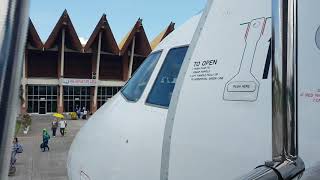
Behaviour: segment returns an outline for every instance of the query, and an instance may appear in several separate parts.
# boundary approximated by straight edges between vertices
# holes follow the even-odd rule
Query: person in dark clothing
[[[58,127],[58,122],[56,118],[52,123],[51,126],[52,124],[51,130],[52,128],[52,136],[55,137],[56,135],[56,131]]]
[[[8,175],[10,176],[14,175],[16,171],[16,167],[15,166],[17,158],[16,159],[16,154],[18,153],[22,153],[23,151],[22,145],[18,143],[18,138],[15,137],[13,141],[11,155],[10,162],[9,173]]]
[[[77,112],[78,119],[80,119],[81,113],[81,108],[80,108],[77,106],[75,110],[76,114]]]
[[[50,137],[50,136],[45,128],[44,130],[43,128],[43,134],[42,135],[43,139],[43,143],[41,144],[41,148],[43,152],[47,149],[45,148],[47,148],[49,152],[50,149],[48,145]]]

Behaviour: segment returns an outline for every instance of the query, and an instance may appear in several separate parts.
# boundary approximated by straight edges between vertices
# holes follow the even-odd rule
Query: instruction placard
[[[219,73],[214,70],[214,67],[217,65],[218,61],[219,60],[215,59],[213,60],[209,60],[197,61],[193,62],[192,72],[191,73],[190,77],[192,81],[213,80],[223,80],[223,76]]]

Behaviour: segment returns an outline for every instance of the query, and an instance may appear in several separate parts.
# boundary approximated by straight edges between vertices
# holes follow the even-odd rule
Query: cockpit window
[[[165,59],[160,71],[152,88],[147,99],[146,103],[160,106],[164,107],[168,107],[171,99],[172,94],[176,81],[178,75],[185,56],[188,48],[187,46],[183,46],[185,47],[174,48],[169,51]]]
[[[138,101],[141,96],[145,88],[154,69],[160,57],[161,53],[161,50],[157,52],[153,53],[146,58],[143,63],[134,74],[121,91],[127,100],[132,101]]]

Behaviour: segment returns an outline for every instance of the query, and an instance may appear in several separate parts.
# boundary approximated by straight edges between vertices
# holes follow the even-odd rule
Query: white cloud
[[[86,44],[88,40],[87,38],[83,37],[79,37],[79,39],[81,43],[82,44]]]

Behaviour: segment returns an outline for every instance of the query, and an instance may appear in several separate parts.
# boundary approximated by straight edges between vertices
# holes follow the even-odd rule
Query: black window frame
[[[92,97],[90,86],[63,86],[63,97],[64,110],[62,111],[67,112],[74,112],[77,105],[79,105],[80,108],[85,107],[86,107],[86,109],[90,111],[91,107],[91,99],[92,101],[91,95]],[[76,89],[78,89],[80,93],[81,94],[76,94]],[[68,93],[66,94],[64,94],[64,93]]]
[[[154,54],[159,53],[159,57],[156,61],[155,65],[149,77],[146,82],[147,85],[145,87],[139,97],[135,100],[128,99],[124,93],[123,95],[123,92],[127,86],[130,81],[131,78],[126,82],[126,83],[119,91],[121,95],[127,102],[134,103],[138,102],[142,96],[143,92],[144,94],[145,89],[147,86],[154,71],[154,70],[158,64],[161,57],[162,57],[163,53],[163,49],[159,50],[158,50],[151,53],[146,58],[143,62],[137,69],[135,72],[135,73],[130,77],[134,77],[134,75],[138,72],[139,72],[140,69],[145,62],[145,61],[150,55]]]
[[[54,101],[56,105],[57,103],[58,92],[51,92],[54,90],[58,91],[57,86],[59,85],[53,85],[31,84],[27,84],[27,88],[28,90],[26,95],[27,111],[29,113],[40,113],[40,102],[42,102],[41,98],[42,98],[46,99],[44,100],[46,108],[46,113],[53,113],[57,112],[57,107],[53,107]],[[40,89],[41,89],[47,93],[44,94],[40,94]],[[47,105],[48,103],[51,104],[51,108],[48,108]],[[36,92],[32,89],[38,89]],[[50,89],[50,93],[47,92],[49,92],[48,89]]]
[[[122,86],[98,86],[97,99],[97,109],[98,109],[102,106],[121,90]],[[107,94],[107,90],[108,88],[111,89],[112,93],[112,95],[109,95]],[[117,91],[112,91],[115,89],[117,89]]]
[[[167,109],[168,109],[170,105],[170,101],[168,106],[165,106],[161,105],[148,102],[149,97],[157,81],[158,77],[159,76],[161,72],[164,67],[164,64],[168,55],[171,50],[182,48],[187,48],[187,50],[184,58],[181,65],[178,75],[179,75],[180,72],[183,64],[184,60],[186,57],[188,50],[188,49],[190,46],[190,44],[185,44],[187,45],[176,46],[169,49],[166,54],[162,63],[160,70],[159,70],[157,75],[147,96],[145,100],[145,105],[158,108]],[[178,79],[178,76],[177,77]],[[171,99],[170,100],[171,102]]]

